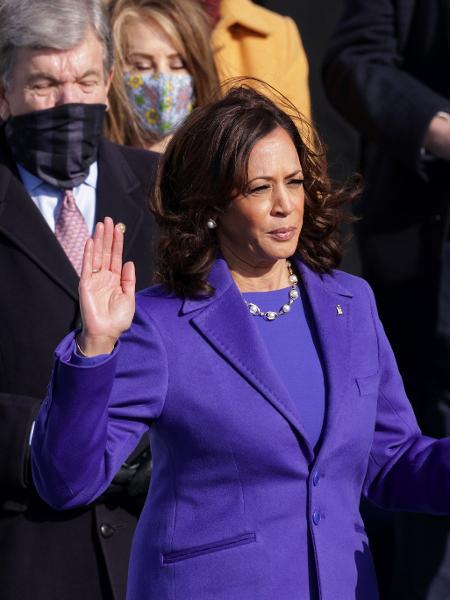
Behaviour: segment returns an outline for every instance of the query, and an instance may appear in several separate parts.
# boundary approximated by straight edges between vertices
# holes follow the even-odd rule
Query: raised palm
[[[115,225],[108,216],[103,223],[97,223],[93,237],[87,243],[85,248],[79,289],[81,314],[83,323],[83,329],[79,338],[79,342],[84,352],[90,355],[100,354],[104,352],[110,352],[116,341],[122,333],[130,327],[135,309],[135,277],[134,266],[132,261],[122,265],[122,260],[124,233],[124,228],[122,224]]]

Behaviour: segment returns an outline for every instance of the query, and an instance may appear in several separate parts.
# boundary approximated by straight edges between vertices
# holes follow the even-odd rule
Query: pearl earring
[[[207,228],[211,230],[217,228],[217,224],[214,219],[210,218],[207,221]]]

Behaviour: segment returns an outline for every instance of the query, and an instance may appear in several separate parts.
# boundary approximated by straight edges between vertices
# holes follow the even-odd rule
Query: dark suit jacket
[[[32,599],[61,600],[65,599],[88,600],[111,596],[110,587],[114,590],[114,598],[124,598],[129,547],[136,519],[127,500],[117,492],[93,507],[62,515],[44,505],[36,495],[29,479],[29,437],[32,424],[46,391],[53,360],[53,351],[61,337],[79,324],[78,293],[78,277],[52,232],[22,185],[1,131],[0,138],[0,263],[1,283],[0,306],[0,507],[0,595],[5,600]],[[155,225],[147,207],[148,195],[157,163],[156,154],[118,146],[102,139],[98,155],[99,175],[97,193],[96,221],[108,216],[126,224],[125,259],[135,260],[139,288],[146,286],[151,282]]]
[[[329,98],[342,115],[363,134],[363,168],[367,185],[362,200],[360,210],[363,220],[360,226],[361,246],[366,274],[373,284],[394,285],[409,281],[420,281],[427,290],[427,297],[435,298],[440,275],[440,258],[442,242],[447,236],[450,192],[450,165],[442,161],[424,161],[421,154],[424,135],[430,121],[438,111],[450,111],[450,0],[436,0],[432,3],[421,0],[346,0],[341,20],[329,48],[324,67],[324,80]]]

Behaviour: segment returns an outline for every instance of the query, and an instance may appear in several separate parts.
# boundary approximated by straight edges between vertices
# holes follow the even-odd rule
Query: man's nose
[[[58,92],[58,97],[54,105],[62,105],[64,104],[80,102],[79,96],[76,84],[72,83],[65,83],[60,86]]]

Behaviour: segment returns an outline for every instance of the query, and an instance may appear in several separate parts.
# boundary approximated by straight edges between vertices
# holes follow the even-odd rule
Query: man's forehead
[[[24,69],[29,73],[36,73],[42,70],[51,70],[74,69],[101,68],[103,63],[103,49],[101,43],[93,32],[88,32],[84,39],[74,47],[63,50],[51,48],[32,49],[28,48],[18,48],[16,52],[16,69]]]

